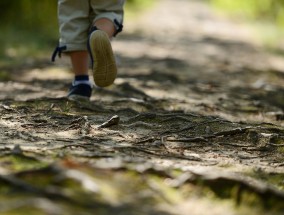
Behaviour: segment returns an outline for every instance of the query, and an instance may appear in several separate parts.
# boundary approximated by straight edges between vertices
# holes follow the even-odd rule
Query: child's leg
[[[75,75],[75,76],[88,75],[89,61],[89,56],[88,51],[73,51],[69,53],[69,55],[71,60],[73,71]]]
[[[88,68],[89,70],[89,55],[88,51],[72,51],[68,53],[70,57],[73,71],[75,76],[71,87],[70,86],[69,92],[67,96],[70,100],[89,100],[91,96],[92,92],[92,84],[89,79]]]
[[[89,0],[58,0],[58,6],[60,37],[60,42],[59,47],[64,49],[64,51],[70,58],[74,75],[75,76],[71,87],[68,94],[68,98],[73,99],[89,99],[92,93],[92,85],[89,79],[88,71],[89,67],[89,58],[87,48],[88,33],[90,26],[91,22],[89,18],[90,7]]]
[[[60,41],[59,48],[69,55],[70,57],[75,78],[69,92],[68,97],[70,98],[74,96],[75,100],[77,96],[86,98],[90,97],[92,92],[91,85],[89,81],[88,71],[89,65],[89,54],[90,52],[96,59],[92,61],[95,66],[93,68],[94,79],[97,85],[103,87],[112,84],[116,75],[116,66],[114,71],[115,62],[114,60],[109,39],[121,30],[121,25],[123,18],[123,8],[124,0],[119,0],[115,3],[111,1],[83,0],[58,0],[58,6],[60,30]],[[88,33],[93,24],[101,31],[93,32],[92,35],[88,41]],[[102,76],[104,76],[105,81],[97,83],[96,80],[102,80]],[[87,44],[91,47],[88,53]],[[112,72],[111,76],[107,75]]]
[[[109,38],[112,38],[116,31],[116,29],[113,22],[108,19],[104,18],[99,18],[101,19],[96,20],[94,24],[98,29],[102,30],[108,34]]]
[[[75,74],[75,76],[80,75],[88,75],[89,61],[89,55],[87,51],[73,51],[69,53],[71,60],[73,70]],[[94,24],[97,28],[107,33],[110,39],[112,38],[116,31],[115,27],[113,23],[113,22],[108,19],[104,18],[100,18],[102,19],[97,20]]]

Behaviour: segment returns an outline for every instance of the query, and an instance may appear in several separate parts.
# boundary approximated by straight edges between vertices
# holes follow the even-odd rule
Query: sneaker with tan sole
[[[113,84],[117,74],[117,67],[110,40],[108,36],[104,31],[100,30],[95,30],[89,35],[88,46],[89,52],[91,57],[92,63],[93,76],[95,84],[99,87],[106,87],[112,84]]]
[[[74,101],[89,101],[92,94],[92,87],[90,85],[86,84],[81,84],[77,85],[72,85],[69,90],[69,92],[67,96],[68,99]]]

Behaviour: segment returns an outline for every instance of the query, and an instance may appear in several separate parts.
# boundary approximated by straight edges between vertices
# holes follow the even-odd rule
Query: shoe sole
[[[75,95],[74,95],[67,96],[67,99],[71,101],[80,102],[89,102],[90,100],[90,98],[85,96]]]
[[[93,76],[95,84],[100,87],[106,87],[112,84],[113,84],[117,74],[117,68],[111,44],[108,36],[105,32],[100,30],[96,30],[90,35],[89,42],[89,50],[91,55],[93,68]]]

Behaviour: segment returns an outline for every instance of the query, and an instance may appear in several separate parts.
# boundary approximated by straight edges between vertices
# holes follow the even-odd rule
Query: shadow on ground
[[[131,28],[113,43],[120,65],[119,75],[114,85],[105,89],[95,88],[90,103],[71,102],[64,98],[72,76],[69,70],[69,63],[62,60],[54,66],[46,61],[34,62],[17,69],[13,67],[4,69],[11,72],[10,81],[1,81],[0,104],[0,214],[95,214],[188,214],[189,210],[194,214],[282,214],[284,167],[283,91],[284,73],[267,62],[274,57],[258,47],[240,39],[223,37],[194,27],[195,32],[185,32],[182,28],[170,33],[162,22],[160,32],[153,34],[155,27],[148,25],[145,17],[139,29]],[[188,17],[189,25],[206,26],[212,17],[203,14],[201,20],[183,10],[185,6],[199,9],[201,14],[207,7],[203,3],[192,1],[178,1],[178,9],[173,10],[172,19],[183,13]],[[144,17],[154,16],[173,6],[173,1],[166,0]],[[237,28],[232,23],[231,28]]]

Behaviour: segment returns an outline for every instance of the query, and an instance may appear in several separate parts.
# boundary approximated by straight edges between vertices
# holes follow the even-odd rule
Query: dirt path
[[[40,214],[95,214],[149,214],[192,214],[283,214],[284,186],[284,130],[283,126],[284,94],[284,82],[283,63],[279,57],[266,53],[254,42],[250,31],[243,26],[231,23],[217,16],[202,1],[164,0],[137,20],[126,20],[124,33],[112,42],[120,63],[119,76],[112,87],[105,89],[95,89],[90,103],[74,103],[63,98],[72,76],[64,59],[55,65],[36,61],[14,70],[22,71],[9,82],[1,82],[0,103],[0,214]]]

